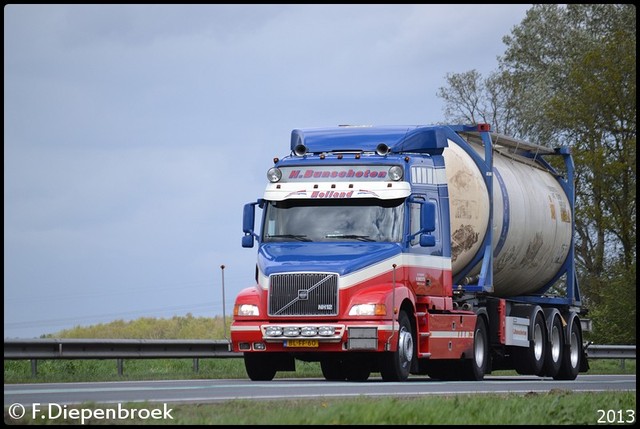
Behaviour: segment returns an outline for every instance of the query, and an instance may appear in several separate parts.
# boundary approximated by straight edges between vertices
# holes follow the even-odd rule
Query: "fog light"
[[[335,327],[329,326],[322,326],[318,328],[318,335],[323,336],[331,336],[335,335]]]
[[[313,327],[307,327],[302,327],[301,330],[301,335],[307,337],[316,336],[317,334],[317,328]]]
[[[300,335],[299,328],[297,327],[285,327],[283,331],[284,336],[291,337],[295,337]]]
[[[281,327],[277,326],[267,326],[265,330],[265,335],[271,337],[277,337],[283,335],[283,331]]]
[[[259,342],[254,342],[253,345],[253,349],[256,350],[265,350],[266,348],[266,347],[265,343]]]
[[[250,343],[242,342],[238,344],[239,350],[242,351],[246,350],[250,350]]]

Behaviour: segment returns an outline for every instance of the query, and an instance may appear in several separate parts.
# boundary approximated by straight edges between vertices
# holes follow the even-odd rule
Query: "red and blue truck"
[[[384,381],[403,381],[413,374],[444,380],[481,380],[494,369],[515,369],[518,373],[572,380],[588,369],[581,320],[584,314],[576,272],[574,249],[574,167],[570,150],[531,144],[491,131],[488,124],[470,125],[345,126],[292,130],[289,156],[275,159],[267,174],[268,181],[263,197],[244,206],[242,247],[258,246],[254,283],[236,296],[230,334],[233,351],[242,353],[250,380],[272,380],[278,371],[295,371],[296,361],[319,362],[325,379],[364,381],[377,372]],[[256,229],[256,207],[261,210]]]

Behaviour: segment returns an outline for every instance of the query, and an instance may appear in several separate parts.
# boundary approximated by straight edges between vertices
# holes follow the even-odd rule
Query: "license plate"
[[[287,347],[318,347],[318,340],[307,340],[297,339],[293,339],[291,340],[287,340],[284,342],[284,346]]]

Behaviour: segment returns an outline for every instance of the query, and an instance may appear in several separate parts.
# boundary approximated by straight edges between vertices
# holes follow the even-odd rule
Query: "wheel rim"
[[[577,367],[579,358],[579,352],[578,337],[574,330],[571,334],[570,349],[570,359],[571,365],[573,368]]]
[[[411,362],[413,355],[413,340],[410,332],[405,328],[407,327],[402,327],[400,331],[399,338],[398,352],[399,354],[400,362],[403,366]]]
[[[534,331],[534,352],[536,360],[541,360],[543,353],[543,335],[542,328],[540,324],[536,324]]]
[[[478,368],[482,368],[484,365],[485,352],[485,348],[484,337],[478,328],[475,333],[476,340],[475,341],[475,346],[474,355],[476,363]]]
[[[560,357],[561,349],[562,346],[561,343],[560,331],[557,326],[553,326],[552,332],[551,345],[551,355],[553,362],[558,362]]]

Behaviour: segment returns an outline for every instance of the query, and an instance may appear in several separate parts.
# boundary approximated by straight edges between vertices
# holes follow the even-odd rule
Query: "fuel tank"
[[[492,227],[494,262],[493,278],[494,296],[508,297],[535,293],[550,282],[559,272],[569,252],[572,236],[572,221],[569,200],[563,188],[551,172],[526,157],[496,147],[493,151],[493,204],[490,198],[478,157],[484,160],[484,146],[470,141],[465,145],[449,140],[444,155],[448,187],[451,231],[452,274],[456,285],[476,281],[482,265],[482,242]],[[493,223],[489,225],[491,203],[493,207]]]

